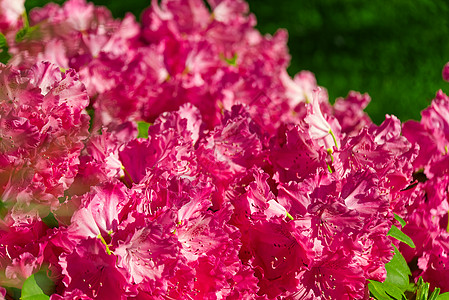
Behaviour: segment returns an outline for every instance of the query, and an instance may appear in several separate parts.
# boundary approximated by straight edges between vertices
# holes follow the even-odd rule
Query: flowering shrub
[[[155,1],[143,14],[141,25],[130,15],[116,21],[106,9],[81,0],[69,0],[61,7],[53,3],[30,11],[28,20],[16,1],[0,1],[1,57],[9,63],[0,66],[0,294],[7,298],[38,299],[336,299],[400,299],[413,292],[427,299],[427,291],[449,292],[448,188],[449,184],[449,97],[439,90],[430,107],[423,111],[421,121],[402,122],[390,115],[377,127],[363,111],[371,98],[354,92],[330,105],[325,88],[318,87],[313,74],[303,71],[291,79],[285,70],[289,62],[286,31],[279,30],[274,36],[262,36],[254,27],[256,21],[243,0],[172,0]],[[449,65],[444,66],[443,78],[449,80]]]

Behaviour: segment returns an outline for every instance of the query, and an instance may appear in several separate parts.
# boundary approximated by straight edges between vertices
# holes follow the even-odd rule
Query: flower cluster
[[[385,265],[393,256],[393,243],[399,243],[387,235],[398,214],[408,222],[403,231],[411,236],[418,248],[399,247],[409,263],[415,265],[414,277],[421,277],[445,291],[449,291],[448,187],[449,183],[449,98],[440,90],[431,106],[423,112],[421,122],[410,121],[403,124],[394,116],[387,116],[379,127],[363,111],[370,101],[369,96],[354,92],[330,105],[325,89],[318,86],[312,73],[304,71],[291,78],[286,71],[289,61],[286,31],[280,30],[273,36],[262,36],[255,28],[255,19],[244,0],[180,0],[154,0],[142,16],[141,25],[130,15],[115,21],[108,10],[80,0],[69,0],[61,7],[53,3],[30,11],[28,20],[21,20],[22,8],[9,7],[0,13],[0,28],[9,43],[11,59],[0,71],[0,295],[21,287],[28,276],[44,270],[53,283],[50,299],[369,299],[368,280],[385,281]],[[13,38],[21,23],[30,23],[23,37]],[[449,65],[445,66],[443,77],[449,79]],[[0,7],[12,4],[0,0]]]

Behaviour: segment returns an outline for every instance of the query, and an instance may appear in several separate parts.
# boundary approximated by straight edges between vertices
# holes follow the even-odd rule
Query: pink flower
[[[314,147],[307,133],[299,126],[283,128],[273,141],[270,153],[270,161],[271,161],[279,179],[278,180],[282,182],[296,181],[300,181],[315,173],[316,170],[327,169],[326,160],[327,153],[323,148]]]
[[[83,146],[82,140],[87,136],[88,117],[84,110],[89,101],[84,86],[72,70],[62,74],[59,68],[48,63],[38,63],[28,70],[20,72],[10,67],[2,67],[0,75],[5,83],[0,92],[8,100],[1,103],[0,123],[2,135],[7,134],[7,142],[3,143],[3,160],[10,160],[9,168],[3,171],[3,178],[8,178],[3,187],[3,197],[22,201],[28,205],[32,202],[38,205],[39,213],[46,217],[50,209],[56,209],[59,205],[57,198],[62,196],[64,192],[74,180],[79,163],[78,156]]]
[[[168,281],[172,278],[182,262],[182,258],[179,254],[179,243],[173,233],[168,231],[162,226],[153,221],[145,220],[145,215],[138,215],[137,220],[121,228],[113,238],[114,249],[113,251],[117,258],[117,266],[125,272],[129,283],[141,285],[141,290],[157,295],[159,293],[167,293]]]
[[[2,284],[9,286],[20,288],[25,280],[32,274],[40,270],[43,264],[47,262],[44,256],[44,250],[48,243],[48,237],[46,233],[48,228],[42,221],[28,221],[30,224],[22,224],[19,226],[12,226],[15,224],[9,224],[9,228],[5,222],[6,220],[2,219],[2,229],[0,232],[0,276]]]
[[[442,74],[443,78],[445,81],[449,81],[449,63],[446,63],[446,64],[443,69]]]
[[[307,299],[321,299],[321,297],[336,299],[364,299],[368,296],[365,287],[366,280],[360,267],[353,260],[350,251],[342,248],[335,252],[326,252],[312,265],[298,274],[298,285],[295,291],[289,292],[290,296],[298,298],[303,297],[307,297]]]
[[[333,106],[333,115],[338,121],[341,126],[341,132],[346,135],[353,136],[357,134],[362,128],[370,126],[372,123],[368,115],[363,111],[369,103],[371,99],[368,94],[361,94],[357,92],[351,91],[345,99],[341,98],[338,98]]]
[[[63,295],[56,294],[56,293],[51,295],[50,298],[52,300],[92,300],[94,299],[88,296],[80,290],[79,289],[75,289],[71,291],[64,291]]]
[[[9,31],[17,31],[22,24],[22,15],[25,11],[24,2],[26,1],[22,0],[14,1],[2,0],[0,3],[0,32],[5,33]]]
[[[305,237],[295,233],[292,227],[292,223],[286,223],[280,219],[274,219],[269,222],[258,221],[248,228],[248,233],[241,237],[245,243],[242,247],[241,253],[243,261],[249,260],[248,262],[256,272],[256,275],[259,279],[260,294],[265,294],[270,298],[274,298],[282,294],[286,291],[295,291],[299,283],[296,277],[296,274],[309,266],[313,255],[312,244]]]
[[[312,99],[311,98],[312,103],[308,107],[308,112],[305,121],[309,126],[308,131],[309,135],[312,140],[317,142],[319,146],[324,146],[326,150],[329,149],[333,149],[333,147],[339,148],[339,138],[338,134],[340,129],[338,123],[334,123],[335,125],[333,129],[330,124],[323,114],[320,107],[320,99],[321,88],[314,91],[314,95]]]
[[[437,237],[437,240],[433,243],[432,248],[425,252],[423,256],[418,259],[418,266],[424,272],[421,275],[425,281],[430,283],[430,289],[438,288],[437,287],[441,289],[441,293],[449,292],[449,256],[448,258],[449,249],[448,244],[449,240],[449,236],[446,234],[442,234]]]
[[[84,239],[88,237],[94,238],[101,237],[105,239],[109,239],[111,234],[116,231],[119,224],[125,216],[121,215],[123,207],[127,205],[128,197],[125,189],[121,183],[115,183],[109,182],[97,187],[93,187],[90,193],[86,194],[82,200],[81,206],[74,214],[71,220],[72,224],[68,228],[68,233],[72,239]]]
[[[197,120],[193,119],[189,120],[181,117],[178,111],[161,116],[149,130],[149,135],[148,139],[144,140],[143,139],[130,141],[119,153],[119,157],[127,173],[124,181],[137,184],[146,177],[167,172],[171,175],[183,178],[192,178],[196,177],[197,173],[196,161],[193,146],[192,136],[195,132],[188,131],[189,126],[193,130],[198,130],[195,134],[199,134],[199,129],[195,129]],[[190,121],[194,121],[193,125]]]
[[[65,290],[69,292],[75,290],[79,290],[91,298],[108,299],[126,299],[125,292],[129,284],[121,272],[117,269],[116,264],[117,257],[106,253],[105,245],[98,238],[89,238],[79,242],[74,248],[72,253],[61,255],[60,260],[60,264],[63,270]]]

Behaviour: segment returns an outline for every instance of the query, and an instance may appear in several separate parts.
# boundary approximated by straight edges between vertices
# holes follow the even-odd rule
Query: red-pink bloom
[[[270,159],[277,174],[278,180],[282,182],[296,181],[300,181],[315,173],[316,170],[327,169],[326,160],[327,155],[326,150],[320,147],[314,147],[309,135],[298,125],[293,127],[280,129],[278,136],[273,139],[270,155]]]
[[[11,260],[11,264],[6,267],[5,272],[5,277],[7,278],[2,280],[2,284],[9,286],[14,286],[20,288],[25,280],[34,273],[39,270],[41,262],[35,257],[31,254],[27,252],[20,254],[20,256]]]
[[[115,255],[106,253],[105,245],[98,238],[89,238],[79,242],[74,248],[72,253],[61,255],[60,260],[60,264],[62,267],[64,277],[63,282],[65,286],[65,290],[70,292],[78,289],[87,295],[92,298],[107,299],[126,299],[125,292],[129,285],[126,279],[121,272],[117,269],[116,264],[117,257]]]
[[[309,103],[313,98],[314,90],[318,88],[315,77],[312,72],[306,71],[302,71],[295,75],[294,79],[291,79],[286,70],[282,70],[280,75],[281,81],[285,88],[285,95],[289,98],[290,102],[290,106],[293,108],[297,107],[301,103]]]
[[[335,163],[332,164],[339,175],[345,177],[351,172],[373,168],[380,178],[388,178],[381,181],[384,186],[394,191],[398,191],[406,187],[411,179],[411,174],[413,170],[412,163],[416,155],[417,149],[405,138],[401,134],[401,125],[399,120],[393,116],[387,116],[385,121],[379,126],[372,125],[368,128],[362,129],[357,135],[343,139],[341,148],[334,153]],[[390,180],[399,185],[390,184]]]
[[[6,101],[0,103],[1,110],[0,117],[1,132],[8,135],[7,143],[3,143],[2,160],[4,164],[9,161],[8,168],[4,168],[2,178],[6,178],[2,192],[4,199],[14,199],[27,205],[33,202],[38,204],[37,209],[42,216],[46,216],[51,209],[56,209],[59,205],[57,198],[62,196],[65,190],[70,186],[76,174],[79,163],[78,156],[84,146],[82,140],[87,136],[88,117],[84,110],[89,101],[84,86],[73,71],[61,72],[59,68],[48,63],[38,63],[31,68],[22,72],[10,67],[1,67],[1,75],[4,85],[0,92]]]
[[[88,237],[94,238],[101,237],[109,240],[111,234],[116,231],[119,224],[125,217],[121,214],[123,207],[127,206],[128,197],[126,193],[126,188],[120,183],[111,183],[103,183],[101,186],[93,187],[90,193],[86,194],[82,200],[81,206],[74,214],[71,220],[72,224],[68,227],[68,233],[72,239],[84,239]]]
[[[290,297],[297,299],[323,299],[321,297],[335,299],[364,299],[368,297],[365,287],[366,281],[361,268],[353,259],[351,250],[342,248],[334,252],[330,252],[326,251],[314,264],[303,270],[298,275],[298,285],[295,291],[289,293]]]
[[[14,226],[14,224],[6,224],[2,219],[2,229],[0,232],[0,281],[6,286],[21,288],[24,281],[32,274],[40,270],[43,265],[45,260],[44,255],[44,250],[48,242],[48,238],[46,234],[48,227],[41,221],[34,221],[28,217],[28,224],[22,224],[19,226]]]
[[[243,265],[241,269],[230,279],[227,280],[230,282],[231,293],[228,295],[228,299],[259,299],[257,296],[258,289],[259,289],[257,285],[258,281],[254,274],[254,271],[249,266]]]
[[[88,296],[80,290],[79,289],[75,289],[71,291],[64,291],[63,295],[56,294],[56,293],[51,295],[50,298],[50,300],[91,300],[95,299]]]
[[[357,135],[362,128],[370,126],[372,123],[368,115],[363,111],[369,103],[371,99],[368,94],[361,94],[357,92],[351,91],[345,99],[341,98],[338,98],[333,106],[333,115],[338,121],[341,127],[341,133],[346,135],[351,136]]]
[[[448,258],[449,250],[449,235],[445,234],[440,234],[437,238],[432,244],[432,248],[428,249],[423,256],[418,259],[418,267],[424,271],[420,274],[425,281],[430,283],[430,289],[438,288],[437,287],[441,289],[441,293],[449,292],[449,256]]]
[[[449,81],[449,61],[444,67],[442,72],[442,76],[445,81]]]
[[[259,279],[260,294],[265,294],[270,298],[274,298],[282,294],[286,291],[295,291],[299,283],[296,277],[296,274],[310,265],[313,254],[312,245],[303,235],[295,233],[292,223],[286,223],[281,219],[274,219],[269,222],[263,221],[258,221],[248,228],[246,234],[241,238],[246,243],[242,245],[241,256],[244,262],[248,261],[249,265],[256,271],[256,275]]]
[[[129,283],[141,285],[140,289],[155,295],[162,294],[167,292],[168,282],[174,275],[183,259],[179,254],[179,243],[174,234],[155,221],[151,221],[143,215],[136,215],[137,220],[121,228],[113,238],[113,251],[117,258],[117,266],[125,273]]]

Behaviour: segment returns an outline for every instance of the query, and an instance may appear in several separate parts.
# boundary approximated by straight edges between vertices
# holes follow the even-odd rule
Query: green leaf
[[[401,225],[401,227],[404,227],[406,225],[406,221],[403,219],[398,215],[394,213],[394,217]]]
[[[427,300],[429,291],[429,288],[430,284],[428,283],[423,283],[423,284],[419,286],[417,291],[416,294],[416,300]]]
[[[16,33],[16,37],[15,38],[16,42],[20,42],[24,39],[28,32],[28,27],[24,27],[22,28]]]
[[[437,300],[449,300],[449,292],[445,292],[447,293],[440,294],[437,298]]]
[[[385,282],[393,285],[401,289],[403,292],[408,289],[409,285],[409,275],[411,275],[411,272],[404,258],[397,248],[394,245],[394,251],[395,253],[391,261],[386,264],[385,266],[387,273]]]
[[[0,219],[3,219],[8,213],[13,206],[13,205],[12,201],[8,201],[4,202],[2,201],[4,200],[0,199]]]
[[[394,250],[394,255],[391,261],[386,264],[385,267],[387,274],[385,281],[383,283],[375,281],[370,281],[370,284],[368,286],[370,291],[373,296],[380,300],[389,299],[397,299],[399,300],[406,299],[404,292],[409,289],[409,275],[411,275],[411,272],[404,258],[397,248],[393,244]]]
[[[3,33],[0,32],[0,48],[8,47],[7,41],[5,35],[4,37]]]
[[[143,121],[139,121],[137,122],[138,130],[138,134],[137,138],[148,138],[148,131],[149,127],[153,124]]]
[[[16,33],[16,37],[15,38],[16,42],[21,42],[29,32],[30,27],[29,26],[28,18],[26,12],[24,12],[22,16],[23,22],[23,27]]]
[[[47,300],[51,297],[45,294],[43,290],[45,290],[50,293],[54,286],[53,282],[49,279],[44,271],[39,271],[26,279],[23,285],[21,295],[21,300]]]
[[[391,300],[391,297],[388,296],[385,291],[384,286],[381,282],[370,280],[369,279],[370,283],[368,285],[369,290],[372,296],[379,300]]]
[[[411,248],[415,248],[415,246],[411,238],[409,237],[405,234],[399,229],[394,225],[393,224],[387,235],[391,236],[391,237],[395,238],[400,241],[405,243],[411,247]]]
[[[370,284],[368,284],[369,289],[373,296],[380,300],[386,299],[391,300],[391,299],[400,300],[405,300],[407,299],[403,291],[396,286],[387,282],[383,282],[383,283],[375,281],[370,281]]]
[[[13,287],[6,287],[4,286],[5,290],[6,288],[7,295],[11,296],[11,299],[18,300],[20,299],[21,295],[21,290],[17,288]]]
[[[6,64],[11,57],[11,56],[8,51],[9,49],[6,38],[5,37],[1,32],[0,34],[0,63]]]
[[[429,300],[436,300],[440,292],[440,288],[435,288],[434,290],[428,299]]]
[[[236,66],[237,64],[237,59],[238,57],[236,52],[232,58],[225,58],[225,60],[228,64],[232,66]]]
[[[391,298],[399,300],[406,300],[406,297],[401,289],[394,285],[387,282],[384,282],[383,285],[385,289],[386,294],[388,294]]]
[[[50,212],[46,217],[42,218],[42,221],[50,228],[54,228],[59,227],[59,223],[56,219],[53,213]]]

